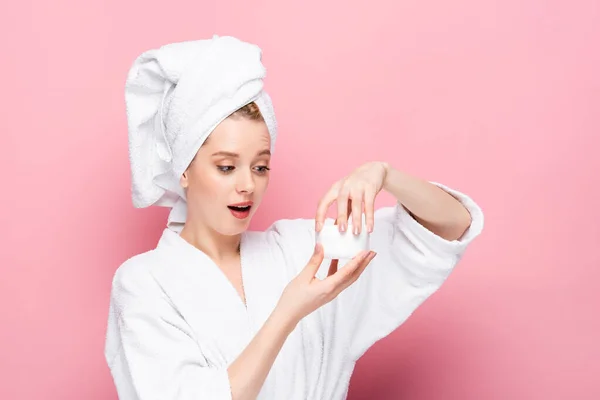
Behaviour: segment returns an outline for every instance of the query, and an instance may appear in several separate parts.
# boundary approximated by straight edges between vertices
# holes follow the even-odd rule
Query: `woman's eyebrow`
[[[212,156],[224,156],[235,157],[239,157],[239,154],[233,152],[223,151],[219,151],[214,153],[213,152]]]
[[[226,151],[219,151],[214,153],[213,152],[212,156],[225,156],[237,158],[239,157],[239,154],[237,153]],[[258,156],[267,155],[271,155],[270,149],[266,149],[261,151],[256,155]]]

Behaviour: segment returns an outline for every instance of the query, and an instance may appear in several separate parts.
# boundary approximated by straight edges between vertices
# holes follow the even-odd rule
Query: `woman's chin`
[[[249,213],[245,214],[241,213],[230,212],[220,218],[217,231],[221,234],[227,236],[231,236],[238,235],[244,232],[248,229],[252,219],[255,213],[256,209],[252,209]]]
[[[242,220],[237,220],[229,223],[222,227],[220,233],[227,236],[233,236],[238,235],[242,233],[248,229],[252,216],[250,216]]]

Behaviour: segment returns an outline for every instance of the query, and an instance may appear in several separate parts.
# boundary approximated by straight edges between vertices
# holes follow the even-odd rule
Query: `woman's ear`
[[[186,169],[180,178],[180,184],[185,190],[188,186],[188,172]]]
[[[180,185],[186,190],[189,185],[189,171],[193,164],[197,156],[193,156],[195,157],[191,160],[186,169],[183,173],[180,178]]]

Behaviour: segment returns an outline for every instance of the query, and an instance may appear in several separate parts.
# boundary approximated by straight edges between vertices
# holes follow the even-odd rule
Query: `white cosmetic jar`
[[[350,222],[345,232],[339,232],[339,225],[335,225],[333,220],[329,219],[325,222],[320,232],[316,232],[316,242],[323,246],[324,254],[324,258],[329,259],[352,259],[362,251],[366,251],[370,250],[370,236],[363,222],[361,232],[356,235],[353,232],[353,226]]]

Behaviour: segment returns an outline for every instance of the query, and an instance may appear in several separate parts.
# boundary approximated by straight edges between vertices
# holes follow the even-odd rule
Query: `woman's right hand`
[[[359,254],[341,268],[337,269],[337,260],[333,261],[326,278],[322,280],[315,276],[324,258],[323,248],[321,244],[316,244],[313,255],[305,267],[285,288],[277,305],[277,309],[290,320],[294,327],[300,320],[320,307],[334,299],[340,293],[356,281],[377,253],[365,251]]]

